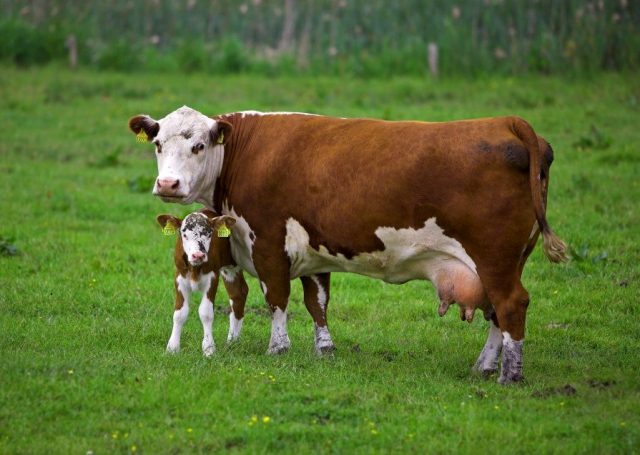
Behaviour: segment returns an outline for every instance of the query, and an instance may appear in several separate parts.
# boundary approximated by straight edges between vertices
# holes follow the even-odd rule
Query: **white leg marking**
[[[475,364],[474,370],[485,375],[493,373],[497,371],[499,357],[502,349],[503,339],[500,329],[490,320],[490,327],[488,337],[484,347]]]
[[[328,329],[327,326],[321,327],[314,323],[315,333],[315,349],[317,355],[321,355],[333,351],[335,347]]]
[[[318,289],[317,297],[318,301],[318,303],[324,314],[324,312],[326,307],[327,301],[326,293],[319,280],[316,275],[311,275],[311,279],[316,285]]]
[[[171,335],[167,345],[167,352],[172,353],[176,353],[180,351],[180,340],[182,328],[188,316],[189,310],[189,306],[186,296],[182,308],[179,310],[174,311],[173,320],[173,326]]]
[[[234,301],[230,300],[231,311],[229,317],[229,330],[227,340],[227,342],[232,342],[238,339],[240,335],[241,329],[242,329],[243,319],[237,319],[233,310],[233,302]]]
[[[260,282],[262,291],[265,297],[268,291],[267,287],[265,283],[265,282],[262,281]]]
[[[199,307],[199,314],[203,327],[204,333],[202,345],[203,354],[208,357],[212,355],[215,351],[215,345],[212,334],[212,327],[214,316],[213,304],[206,295],[206,292]]]
[[[523,379],[522,368],[522,351],[524,339],[519,341],[513,340],[510,334],[506,331],[502,333],[503,337],[503,355],[501,373],[498,381],[502,384],[507,384],[513,382],[519,381]]]
[[[290,346],[290,341],[287,332],[287,312],[280,309],[280,308],[276,308],[272,315],[272,326],[271,337],[267,354],[277,354],[282,353],[288,350]]]

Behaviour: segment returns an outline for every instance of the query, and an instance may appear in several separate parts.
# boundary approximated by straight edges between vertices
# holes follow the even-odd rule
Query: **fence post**
[[[428,63],[430,72],[434,77],[438,77],[438,61],[439,57],[438,52],[438,47],[436,43],[430,42],[428,45]]]

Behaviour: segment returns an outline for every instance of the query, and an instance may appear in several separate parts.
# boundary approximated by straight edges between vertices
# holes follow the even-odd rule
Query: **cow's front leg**
[[[176,353],[180,351],[180,341],[182,328],[188,316],[189,310],[189,299],[191,290],[187,278],[178,275],[175,281],[176,295],[174,312],[173,317],[173,326],[170,338],[166,349],[168,353]]]
[[[335,347],[328,329],[326,313],[329,300],[330,277],[330,273],[323,273],[300,278],[303,286],[305,306],[312,317],[314,321],[315,339],[315,349],[317,354],[321,355],[333,352]]]
[[[218,278],[214,272],[211,272],[211,277],[203,277],[206,281],[205,287],[204,287],[202,300],[199,307],[199,314],[203,329],[203,336],[202,347],[203,355],[207,357],[211,356],[215,351],[215,345],[212,334],[212,326],[214,318],[214,314],[213,301],[214,303],[218,282]]]
[[[237,266],[232,268],[228,268],[222,271],[222,276],[225,287],[229,296],[229,302],[231,309],[229,316],[229,328],[227,342],[233,342],[240,336],[243,320],[246,300],[248,292],[248,288],[241,269]]]
[[[495,314],[491,318],[488,337],[483,349],[476,362],[473,370],[485,376],[488,376],[497,372],[499,359],[503,343],[503,336],[494,319],[497,319]]]

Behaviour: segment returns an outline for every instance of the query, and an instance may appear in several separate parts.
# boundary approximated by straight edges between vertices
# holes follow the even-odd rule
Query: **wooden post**
[[[438,47],[436,43],[432,42],[428,44],[428,63],[430,72],[434,77],[438,77],[438,61],[439,57],[438,52]]]
[[[69,63],[71,69],[76,69],[77,65],[78,56],[77,51],[77,41],[75,35],[72,34],[67,37],[66,46],[69,50]]]

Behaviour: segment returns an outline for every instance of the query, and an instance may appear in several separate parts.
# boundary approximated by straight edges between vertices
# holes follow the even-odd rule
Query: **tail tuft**
[[[563,263],[568,261],[569,257],[567,253],[567,247],[566,243],[550,230],[547,230],[542,232],[543,238],[543,251],[549,260],[554,263]]]

